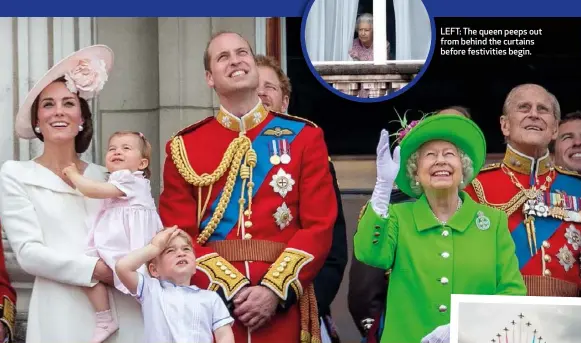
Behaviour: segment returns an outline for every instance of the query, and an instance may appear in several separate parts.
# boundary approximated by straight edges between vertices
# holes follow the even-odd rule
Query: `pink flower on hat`
[[[99,93],[108,79],[105,62],[102,60],[94,60],[84,59],[79,61],[78,65],[70,71],[65,74],[66,84],[67,88],[73,93],[79,93],[79,97],[89,100]]]
[[[401,141],[411,130],[412,129],[421,121],[418,120],[414,120],[402,130],[399,133],[399,140]]]

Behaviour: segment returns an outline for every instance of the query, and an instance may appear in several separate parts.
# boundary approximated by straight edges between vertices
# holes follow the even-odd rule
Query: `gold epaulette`
[[[307,119],[296,116],[290,115],[288,114],[271,111],[270,113],[271,113],[276,116],[278,116],[292,120],[300,121],[309,124],[310,126],[317,127],[318,127],[318,125],[311,121]]]
[[[572,176],[576,177],[581,178],[581,174],[575,171],[573,171],[566,169],[563,167],[555,165],[555,170],[560,173],[563,174]]]
[[[501,167],[501,163],[492,163],[483,167],[480,171],[481,172],[483,172],[493,170],[499,169]]]
[[[201,120],[182,129],[176,133],[172,135],[171,139],[172,139],[177,136],[182,135],[183,135],[190,132],[208,122],[215,117],[211,116],[210,116]]]

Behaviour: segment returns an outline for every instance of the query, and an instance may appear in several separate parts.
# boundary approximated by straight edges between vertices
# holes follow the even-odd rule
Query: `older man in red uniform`
[[[509,227],[515,243],[519,265],[528,289],[528,295],[537,296],[578,296],[581,283],[579,263],[581,243],[581,179],[579,174],[566,171],[553,164],[549,155],[548,146],[551,140],[556,138],[560,113],[559,103],[555,97],[541,86],[532,84],[524,84],[514,88],[507,96],[500,121],[503,134],[508,144],[503,161],[483,169],[467,190],[473,198],[482,203],[504,210],[509,215]]]
[[[231,308],[236,319],[234,330],[236,342],[308,342],[320,340],[320,331],[312,282],[322,266],[331,246],[333,227],[337,214],[337,205],[328,162],[328,154],[321,129],[306,120],[268,111],[263,106],[257,94],[258,73],[253,53],[247,41],[238,34],[227,32],[215,35],[209,42],[204,58],[207,84],[214,89],[220,100],[220,109],[216,115],[205,119],[179,132],[167,144],[167,158],[164,168],[164,189],[160,198],[160,215],[165,226],[180,226],[195,238],[198,270],[192,281],[195,285],[217,291]]]

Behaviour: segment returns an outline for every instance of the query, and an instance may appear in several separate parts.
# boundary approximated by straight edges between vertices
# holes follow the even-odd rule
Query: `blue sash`
[[[256,166],[253,170],[253,181],[255,185],[253,189],[253,198],[264,182],[266,177],[274,166],[269,161],[271,155],[270,148],[273,140],[278,137],[262,134],[267,130],[278,127],[291,130],[292,134],[283,137],[289,145],[305,126],[305,123],[280,117],[276,117],[263,128],[260,134],[256,137],[252,143],[252,148],[256,151],[257,157],[257,162]],[[226,208],[222,219],[211,236],[207,241],[213,241],[224,240],[230,232],[238,223],[240,206],[238,200],[240,199],[242,186],[242,180],[238,175],[233,189],[230,200]],[[214,213],[218,204],[223,191],[222,190],[210,207],[210,213]],[[206,227],[211,218],[210,214],[202,223],[202,228]],[[248,205],[248,199],[247,192],[245,189],[244,198]]]
[[[522,269],[530,260],[534,256],[531,256],[526,230],[524,223],[520,223],[511,233],[516,247],[516,253],[519,263],[519,269]],[[535,254],[537,253],[541,246],[543,241],[548,240],[557,230],[562,225],[563,221],[550,217],[535,217],[534,223],[536,232],[537,250]],[[563,191],[570,195],[579,196],[581,192],[581,183],[574,177],[567,175],[557,173],[555,180],[551,186],[550,192]]]

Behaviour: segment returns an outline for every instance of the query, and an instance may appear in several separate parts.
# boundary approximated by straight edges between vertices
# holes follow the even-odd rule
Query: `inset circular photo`
[[[362,102],[374,102],[383,101],[393,97],[415,83],[417,78],[422,74],[429,59],[432,42],[432,23],[422,0],[311,0],[307,5],[303,18],[301,34],[301,42],[304,56],[311,71],[322,84],[333,92],[347,99]]]

